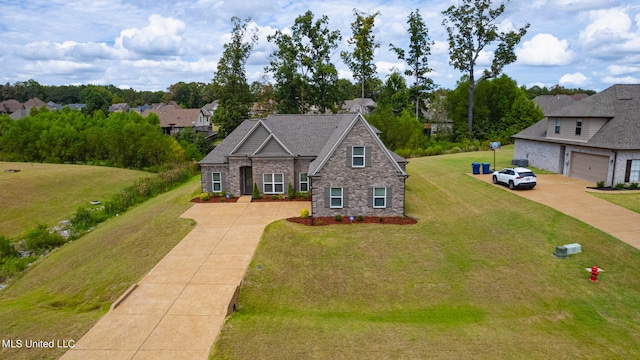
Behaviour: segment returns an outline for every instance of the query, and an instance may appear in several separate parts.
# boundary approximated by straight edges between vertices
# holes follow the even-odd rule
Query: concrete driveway
[[[310,202],[273,202],[253,203],[241,201],[237,203],[195,204],[180,217],[197,220],[197,226],[177,245],[137,284],[133,286],[112,307],[61,359],[110,359],[207,359],[211,348],[221,329],[238,288],[267,224],[280,219],[299,216],[302,208],[312,209]]]
[[[495,185],[515,194],[548,206],[590,225],[619,239],[640,250],[640,214],[621,207],[589,194],[591,190],[586,188],[594,186],[593,183],[564,176],[560,174],[539,174],[537,178],[537,186],[532,190],[516,190],[512,191],[502,185]],[[492,178],[490,174],[483,174],[471,176],[492,184]]]

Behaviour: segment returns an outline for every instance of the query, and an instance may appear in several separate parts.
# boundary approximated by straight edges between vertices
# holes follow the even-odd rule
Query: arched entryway
[[[252,194],[253,186],[252,168],[249,166],[244,166],[240,167],[240,178],[241,182],[240,187],[242,189],[243,195],[248,195]]]

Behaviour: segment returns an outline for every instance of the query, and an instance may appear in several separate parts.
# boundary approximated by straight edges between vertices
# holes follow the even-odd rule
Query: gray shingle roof
[[[333,146],[349,128],[357,114],[350,113],[346,114],[316,115],[270,115],[264,119],[250,119],[244,121],[222,141],[219,145],[200,161],[201,164],[223,164],[228,162],[227,158],[243,139],[261,122],[294,156],[311,157],[322,159],[329,155]],[[384,150],[388,152],[390,159],[398,163],[407,162],[402,157],[390,151],[380,142]],[[310,173],[320,165],[320,161],[312,161],[310,168]],[[379,131],[367,123],[373,133],[378,135]]]
[[[335,115],[270,115],[266,118],[260,120],[285,147],[295,156],[306,156],[313,157],[317,156],[343,119],[352,120],[355,114],[337,114]],[[211,152],[199,163],[208,164],[220,164],[228,162],[226,158],[238,144],[258,123],[259,119],[250,119],[244,121],[233,131]]]
[[[614,85],[599,93],[572,103],[566,106],[553,109],[545,113],[545,118],[514,136],[514,138],[561,143],[574,143],[572,141],[546,139],[547,118],[573,117],[578,118],[606,118],[610,119],[587,142],[575,143],[594,147],[618,150],[640,150],[640,85]]]
[[[541,95],[531,100],[540,107],[545,115],[551,112],[564,107],[572,104],[577,100],[572,97],[568,95]]]

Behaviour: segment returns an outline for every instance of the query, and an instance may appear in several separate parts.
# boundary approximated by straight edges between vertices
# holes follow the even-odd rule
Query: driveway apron
[[[588,188],[595,184],[564,176],[560,174],[539,174],[537,178],[537,186],[532,190],[514,190],[513,193],[531,200],[548,206],[577,219],[615,237],[624,242],[640,250],[640,214],[601,199],[589,193]],[[491,183],[491,175],[472,175],[482,180]],[[503,187],[508,191],[508,187]]]
[[[180,217],[197,220],[197,226],[179,243],[137,284],[119,299],[119,303],[100,319],[61,359],[137,359],[207,359],[211,348],[223,325],[231,302],[250,262],[266,225],[276,220],[298,216],[302,208],[310,209],[310,203],[301,201],[250,203],[240,201],[236,203],[221,203],[195,204]]]

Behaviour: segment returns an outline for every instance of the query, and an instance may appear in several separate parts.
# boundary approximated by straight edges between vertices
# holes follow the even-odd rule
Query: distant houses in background
[[[81,110],[86,107],[86,104],[71,104],[63,105],[55,103],[51,101],[47,103],[36,97],[28,100],[24,104],[14,99],[11,99],[0,102],[0,115],[5,114],[9,115],[14,121],[29,115],[32,108],[42,108],[44,107],[51,111],[55,111],[62,110],[65,106],[75,110]]]
[[[168,135],[172,135],[187,128],[193,128],[198,132],[206,133],[210,137],[215,137],[217,134],[217,127],[212,124],[211,119],[217,103],[208,104],[199,109],[183,109],[176,102],[172,101],[166,104],[156,104],[147,109],[142,112],[142,116],[146,117],[153,113],[159,117],[160,121],[160,125],[164,133]]]
[[[164,134],[172,135],[188,128],[194,128],[196,132],[204,133],[213,140],[217,135],[217,127],[212,122],[212,118],[218,106],[218,101],[216,100],[198,109],[185,109],[174,101],[166,103],[147,104],[140,106],[132,107],[127,103],[120,103],[112,104],[107,111],[111,113],[127,113],[132,111],[146,117],[153,113],[158,116]],[[45,107],[52,111],[60,111],[66,106],[72,109],[81,110],[87,106],[83,104],[73,104],[63,105],[52,102],[46,103],[36,97],[24,103],[12,99],[0,102],[0,114],[9,114],[12,119],[16,120],[28,116],[32,107],[40,108]],[[448,119],[442,119],[431,109],[429,101],[425,101],[426,110],[422,112],[426,120],[424,127],[424,133],[428,136],[439,133],[450,132],[452,127],[452,121]],[[372,98],[357,98],[350,100],[345,100],[337,112],[341,114],[350,113],[361,113],[368,116],[378,105]],[[254,103],[249,112],[249,118],[263,118],[275,112],[275,102],[271,101],[267,104]],[[308,114],[318,114],[318,109],[311,108]]]
[[[172,135],[186,128],[194,128],[198,132],[205,133],[209,137],[214,138],[217,133],[217,127],[213,126],[211,122],[211,118],[217,106],[217,101],[206,105],[200,109],[183,109],[176,102],[172,101],[166,104],[162,103],[135,107],[131,107],[126,103],[120,103],[114,104],[109,107],[109,112],[112,113],[135,111],[145,117],[154,112],[160,119],[160,126],[165,134]],[[18,101],[13,99],[0,102],[0,115],[7,114],[15,120],[28,116],[32,108],[46,108],[51,111],[57,111],[61,110],[66,106],[75,110],[81,110],[86,107],[86,104],[73,104],[63,105],[52,102],[47,103],[37,98],[33,98],[24,103]]]

